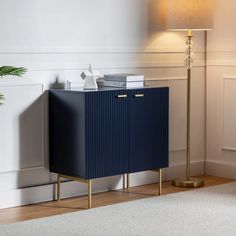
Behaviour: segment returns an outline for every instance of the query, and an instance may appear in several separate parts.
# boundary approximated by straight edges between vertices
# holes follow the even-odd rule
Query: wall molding
[[[129,53],[143,53],[147,54],[152,53],[176,53],[185,54],[186,50],[185,45],[182,47],[128,47],[62,47],[58,47],[52,48],[54,47],[46,48],[45,47],[39,48],[0,48],[0,54],[115,54],[120,53],[124,54]],[[203,48],[196,48],[195,50],[194,48],[194,53],[205,53],[205,49]]]
[[[43,87],[43,83],[36,82],[32,82],[32,80],[28,79],[23,79],[25,78],[18,79],[20,78],[16,79],[15,77],[11,76],[6,76],[6,78],[2,78],[0,81],[0,87],[11,87],[28,86],[42,86],[42,92],[44,88]]]
[[[234,46],[222,45],[218,45],[220,46],[215,46],[209,47],[207,48],[208,58],[213,58],[207,60],[207,66],[211,67],[215,66],[226,67],[236,67],[236,58],[235,60],[236,55],[232,55],[235,54],[236,54],[236,47]]]
[[[151,61],[143,62],[130,61],[126,62],[119,62],[95,63],[91,62],[95,69],[124,69],[151,68],[185,68],[184,62],[182,60],[172,61],[165,62],[164,60],[160,61],[152,62]],[[69,64],[62,63],[64,64],[24,64],[23,66],[27,67],[29,72],[34,71],[46,71],[55,70],[59,71],[66,70],[84,70],[88,68],[88,63],[67,63]],[[196,60],[193,66],[194,67],[205,67],[205,63],[204,60]],[[21,65],[17,65],[15,66],[19,66]]]
[[[206,65],[208,66],[206,67],[236,67],[236,60],[219,60],[215,59],[217,60],[208,60]]]
[[[223,78],[222,95],[223,100],[222,105],[222,132],[221,137],[222,135],[221,141],[222,139],[221,149],[224,151],[236,151],[236,147],[230,147],[226,145],[225,144],[224,138],[225,130],[225,82],[228,80],[232,80],[236,82],[236,75],[227,75],[223,74],[222,76]]]
[[[236,80],[236,75],[226,75],[224,74],[222,75],[224,80]]]
[[[214,52],[219,53],[236,53],[236,48],[235,46],[221,45],[218,45],[214,46],[208,46],[206,49],[207,52],[210,53],[216,53]]]
[[[187,148],[185,147],[179,147],[175,148],[172,148],[168,151],[171,152],[179,152],[186,151]]]
[[[26,188],[31,187],[39,186],[52,183],[54,181],[56,181],[56,176],[52,173],[50,173],[48,169],[44,167],[36,167],[34,168],[29,168],[21,169],[18,171],[14,171],[14,170],[6,172],[1,172],[0,175],[0,192],[8,191],[14,189]]]
[[[42,170],[47,170],[47,168],[45,166],[41,165],[39,166],[37,166],[24,168],[12,170],[1,171],[0,174],[0,175],[3,174],[15,173],[18,172],[16,173],[29,171]]]
[[[222,177],[236,179],[236,167],[235,162],[227,162],[217,161],[207,160],[206,163],[206,174],[209,175]]]
[[[42,202],[49,201],[53,200],[55,195],[55,183],[51,184],[32,187],[27,188],[17,189],[6,191],[2,191],[0,195],[0,209]],[[102,192],[110,190],[121,189],[122,187],[122,176],[116,176],[112,177],[101,178],[94,180],[93,189],[93,193]],[[78,196],[87,194],[87,186],[79,183],[70,181],[62,182],[61,191],[62,198]],[[137,186],[147,184],[154,183],[158,181],[156,173],[148,171],[144,172],[136,173],[131,174],[130,178],[131,186]],[[170,166],[169,168],[164,170],[163,177],[164,180],[168,180],[180,177],[184,177],[185,171],[185,163],[179,164]],[[204,161],[200,161],[196,162],[191,162],[192,175],[202,175],[204,172]]]
[[[28,86],[26,87],[37,86],[41,87],[40,96],[42,96],[44,92],[44,87],[43,83],[32,83],[32,81],[30,81],[23,79],[24,80],[17,78],[19,79],[14,78],[9,81],[6,80],[0,81],[0,88],[4,88],[21,87]],[[7,170],[3,171],[0,170],[0,175],[2,174],[13,173],[30,170],[34,169],[45,168],[46,164],[45,156],[43,155],[41,158],[41,164],[39,165],[33,165],[28,167],[12,169]],[[41,110],[42,118],[41,116],[42,122],[41,121],[42,131],[42,153],[45,153],[45,144],[44,140],[45,132],[44,125],[45,127],[45,122],[44,117],[45,119],[44,110],[44,103],[42,99],[41,106]]]
[[[232,147],[222,146],[222,150],[225,151],[229,151],[236,152],[236,147]]]
[[[146,82],[159,81],[173,81],[178,80],[176,81],[183,80],[187,80],[187,77],[185,76],[170,76],[166,77],[146,77],[145,80]]]
[[[19,80],[12,76],[7,76],[6,78],[2,78],[0,81],[0,87],[8,87],[27,86],[33,86],[42,85],[43,87],[43,91],[45,88],[45,86],[43,82],[32,82],[32,79],[22,78]],[[187,80],[187,77],[185,76],[168,76],[166,77],[147,77],[145,78],[145,82],[166,81],[176,81]],[[68,82],[80,84],[82,85],[83,84],[82,80],[80,81],[68,81]],[[235,78],[236,80],[236,75]]]

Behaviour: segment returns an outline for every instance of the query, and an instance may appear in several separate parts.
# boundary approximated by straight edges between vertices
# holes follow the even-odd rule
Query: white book
[[[106,74],[108,75],[104,75],[104,81],[111,81],[115,80],[116,81],[129,82],[144,81],[144,75],[132,74]]]
[[[144,82],[143,81],[133,82],[129,82],[115,81],[111,81],[105,80],[103,84],[104,87],[115,87],[130,88],[142,87],[144,86]]]

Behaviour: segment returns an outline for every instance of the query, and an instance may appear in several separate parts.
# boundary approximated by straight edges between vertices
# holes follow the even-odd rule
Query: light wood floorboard
[[[87,209],[87,196],[80,196],[61,200],[61,202],[53,201],[25,206],[11,208],[5,209],[0,210],[0,224],[5,224],[39,218],[72,212],[79,211]],[[124,202],[151,197],[158,195],[158,184],[150,184],[148,185],[129,188],[128,190],[118,190],[101,193],[94,194],[92,197],[92,206],[93,208]],[[204,187],[212,186],[234,182],[235,180],[218,177],[208,176],[199,176],[204,179],[205,183]],[[191,190],[192,189],[173,187],[170,182],[163,182],[163,191],[162,195],[174,193]]]

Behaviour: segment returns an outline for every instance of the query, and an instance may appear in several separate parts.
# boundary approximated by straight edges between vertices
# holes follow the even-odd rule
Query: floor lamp
[[[193,44],[192,39],[193,38],[192,31],[204,31],[212,29],[213,25],[213,21],[212,12],[213,5],[212,0],[166,0],[166,8],[165,6],[166,14],[166,29],[173,31],[187,31],[186,49],[186,53],[187,57],[185,60],[185,65],[187,69],[187,120],[186,149],[186,177],[182,179],[176,179],[172,181],[172,185],[180,187],[201,187],[204,183],[202,179],[194,178],[190,178],[190,146],[191,134],[190,130],[191,114],[191,69],[193,62],[192,56],[193,52],[192,47]]]

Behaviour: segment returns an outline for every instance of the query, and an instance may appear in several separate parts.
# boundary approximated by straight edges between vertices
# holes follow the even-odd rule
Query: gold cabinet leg
[[[92,181],[90,180],[88,180],[88,208],[90,209],[92,206]]]
[[[163,194],[162,193],[162,169],[159,169],[159,195]]]
[[[127,172],[127,190],[130,186],[130,176]]]
[[[126,189],[126,174],[123,174],[123,189]]]
[[[60,201],[60,176],[58,173],[57,178],[57,201]]]

